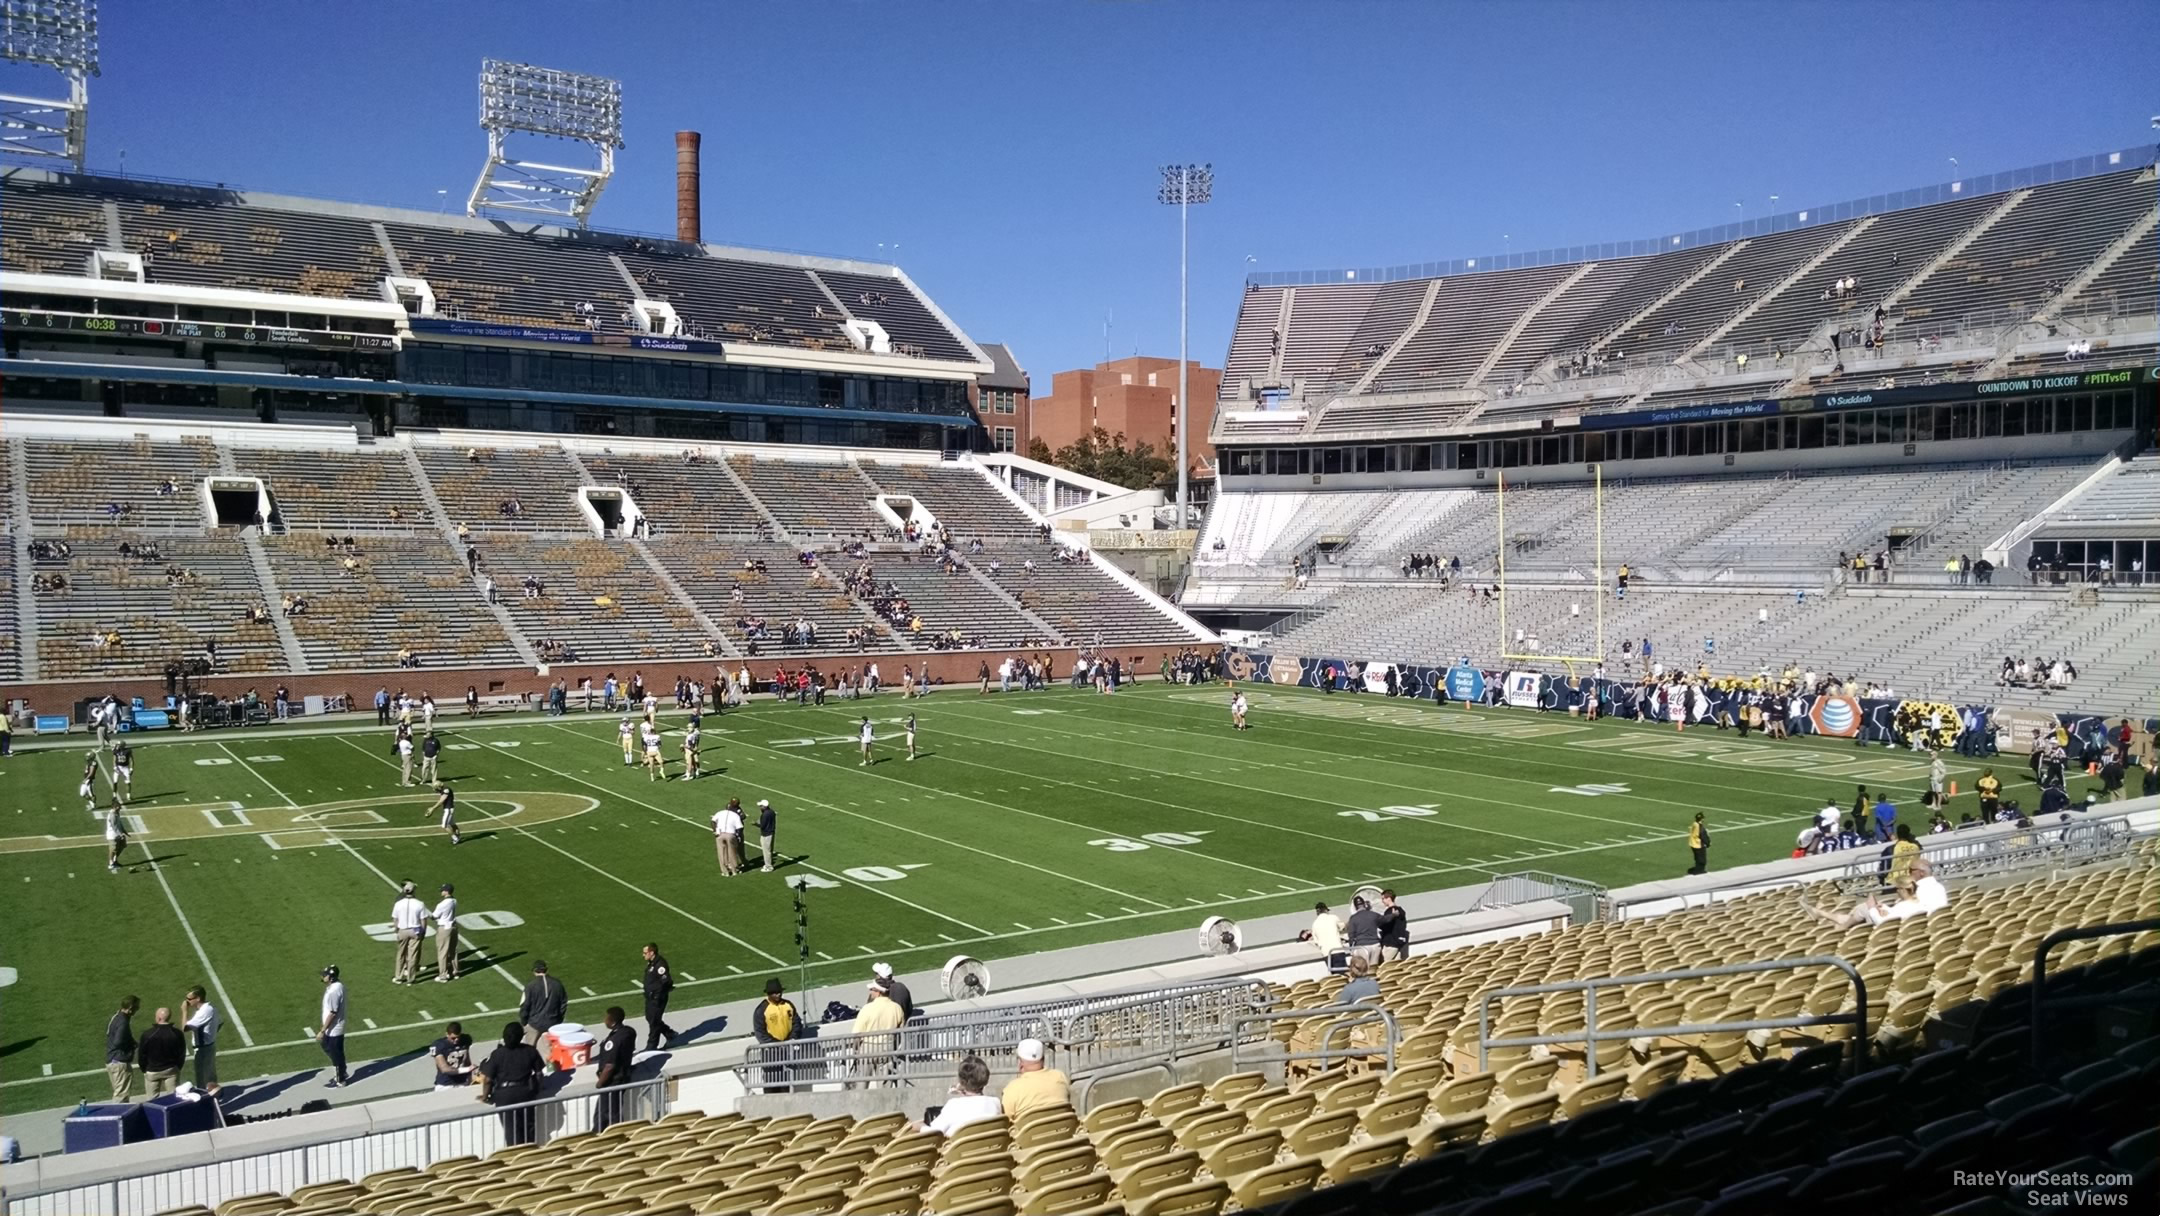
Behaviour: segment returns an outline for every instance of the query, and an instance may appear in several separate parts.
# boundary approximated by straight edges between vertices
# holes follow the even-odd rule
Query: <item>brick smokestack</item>
[[[677,240],[689,243],[701,243],[700,154],[701,134],[693,131],[678,131],[675,136],[677,167]]]

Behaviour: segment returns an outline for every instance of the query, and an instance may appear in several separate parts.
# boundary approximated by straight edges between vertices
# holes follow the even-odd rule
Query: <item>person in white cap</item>
[[[393,905],[392,918],[397,946],[393,983],[408,984],[416,982],[421,951],[420,938],[423,925],[429,914],[427,906],[415,897],[413,883],[407,881],[401,885],[400,896]]]
[[[849,1083],[849,1088],[874,1084],[891,1073],[894,1065],[894,1036],[890,1033],[902,1027],[905,1019],[900,1006],[891,1000],[884,983],[874,978],[867,987],[868,998],[852,1024],[850,1033],[861,1037],[854,1071],[858,1080]]]
[[[1045,1066],[1045,1046],[1040,1039],[1028,1038],[1020,1041],[1014,1050],[1019,1074],[1005,1086],[999,1096],[1005,1115],[1015,1123],[1034,1110],[1064,1106],[1069,1108],[1071,1083],[1066,1072]]]
[[[896,978],[890,964],[882,961],[872,965],[873,978],[883,986],[889,998],[900,1007],[904,1020],[911,1020],[917,1012],[908,987]]]

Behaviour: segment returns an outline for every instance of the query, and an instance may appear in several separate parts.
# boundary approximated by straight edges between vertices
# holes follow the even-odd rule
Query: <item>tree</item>
[[[1046,464],[1054,463],[1054,454],[1046,442],[1039,437],[1031,437],[1024,455],[1029,459]]]
[[[1127,437],[1121,432],[1113,436],[1098,425],[1076,442],[1058,451],[1051,462],[1070,471],[1133,489],[1164,485],[1175,473],[1171,459],[1157,453],[1149,442],[1129,447]]]

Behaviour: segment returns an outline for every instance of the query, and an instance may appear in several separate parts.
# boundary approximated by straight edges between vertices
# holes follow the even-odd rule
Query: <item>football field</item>
[[[1915,826],[1925,757],[1816,739],[1781,741],[1652,726],[1251,685],[1252,731],[1231,730],[1224,687],[1148,684],[1108,696],[1069,690],[981,695],[964,685],[906,704],[895,695],[809,708],[769,701],[704,719],[706,776],[679,781],[682,714],[665,715],[668,782],[623,766],[614,715],[443,717],[442,773],[456,785],[465,842],[454,849],[434,821],[430,791],[400,788],[390,733],[371,719],[137,738],[131,841],[121,873],[107,874],[101,824],[76,794],[88,739],[0,760],[0,883],[8,911],[0,961],[0,1110],[59,1106],[104,1093],[101,1031],[122,995],[143,997],[137,1032],[192,984],[205,983],[227,1016],[219,1063],[227,1081],[313,1065],[319,969],[339,963],[351,995],[350,1055],[358,1061],[415,1053],[453,1016],[486,1042],[540,958],[566,983],[579,1021],[618,1001],[636,1015],[641,945],[656,940],[676,967],[675,1010],[754,996],[771,974],[797,985],[793,884],[807,884],[811,981],[846,999],[874,957],[905,971],[934,969],[956,953],[997,958],[1194,926],[1211,913],[1245,917],[1341,902],[1366,881],[1428,891],[1524,869],[1549,870],[1615,886],[1683,872],[1686,824],[1701,810],[1713,828],[1713,867],[1778,858],[1826,795],[1850,804],[1855,781],[1888,787]],[[391,984],[390,902],[405,879],[431,904],[441,883],[455,883],[468,955],[456,983]],[[708,819],[729,798],[778,810],[778,872],[721,877]],[[906,761],[897,723],[911,710],[921,719],[920,759]],[[868,712],[878,734],[875,765],[858,765],[857,723]],[[1977,767],[1952,768],[1967,791]]]

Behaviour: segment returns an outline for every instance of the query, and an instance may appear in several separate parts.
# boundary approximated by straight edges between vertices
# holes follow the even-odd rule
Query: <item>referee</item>
[[[667,960],[659,952],[655,943],[648,943],[642,948],[646,966],[643,978],[644,1014],[647,1027],[647,1051],[659,1050],[664,1040],[670,1047],[679,1034],[665,1023],[664,1017],[673,986],[672,973]]]

